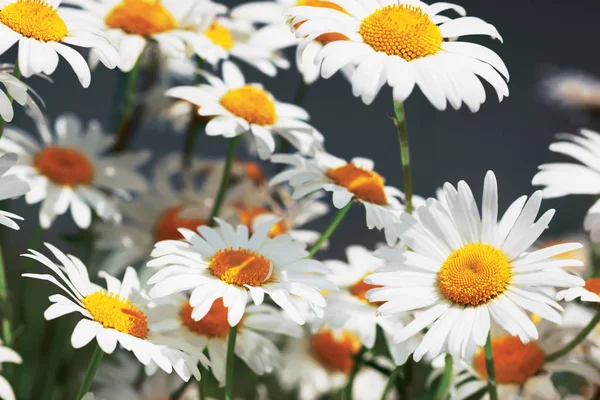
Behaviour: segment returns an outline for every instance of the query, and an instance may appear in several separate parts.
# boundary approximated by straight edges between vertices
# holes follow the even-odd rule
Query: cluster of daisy
[[[578,161],[543,164],[531,183],[543,189],[517,199],[500,215],[498,183],[492,170],[486,173],[480,203],[466,182],[444,183],[431,199],[414,195],[404,103],[417,87],[437,110],[465,106],[476,113],[486,100],[485,81],[501,100],[508,95],[509,72],[499,55],[483,45],[461,40],[462,36],[479,35],[503,41],[495,27],[453,3],[426,3],[416,0],[271,0],[246,3],[231,9],[211,0],[66,0],[4,0],[0,2],[0,55],[9,59],[15,46],[16,58],[0,65],[0,134],[0,201],[22,197],[28,205],[38,204],[35,235],[18,239],[24,265],[0,262],[0,399],[134,399],[275,398],[409,399],[424,390],[437,400],[477,398],[502,399],[597,398],[600,394],[600,310],[600,268],[594,266],[594,250],[587,237],[541,239],[556,211],[540,212],[542,199],[577,194],[600,195],[600,133],[561,134],[549,149]],[[301,106],[306,88],[339,72],[348,80],[353,95],[369,106],[386,85],[391,88],[395,127],[400,142],[403,191],[389,185],[369,158],[339,159],[325,149],[326,135],[309,123],[309,113]],[[86,89],[99,62],[126,75],[126,88],[116,132],[106,132],[100,122],[63,113],[52,122],[42,112],[43,101],[23,78],[48,78],[58,67],[60,54]],[[599,84],[590,77],[555,76],[544,84],[550,97],[571,106],[591,110],[600,106]],[[136,121],[140,117],[168,124],[168,131],[185,131],[181,155],[128,148],[132,136],[141,133]],[[285,53],[293,47],[300,85],[292,103],[278,101],[263,84],[248,82],[241,68],[249,66],[270,77],[292,66]],[[345,260],[327,259],[322,255],[348,211],[364,208],[366,230],[347,247]],[[230,146],[224,158],[197,157],[195,145],[201,134],[226,138]],[[600,204],[598,200],[589,210],[582,225],[593,243],[600,243]],[[14,101],[25,107],[34,124],[35,135],[12,124]],[[55,286],[42,319],[37,306],[47,294],[30,279],[48,282]],[[0,210],[0,224],[18,231],[21,215]],[[61,231],[60,247],[42,240],[50,229]],[[361,245],[364,234],[382,239],[375,250]],[[310,223],[329,214],[329,225],[322,231],[313,230]],[[238,157],[238,144],[243,137],[249,158]],[[87,49],[83,56],[73,46]]]

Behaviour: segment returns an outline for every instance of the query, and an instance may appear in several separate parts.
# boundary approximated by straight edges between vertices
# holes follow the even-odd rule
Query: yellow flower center
[[[370,273],[350,287],[349,292],[358,299],[363,301],[368,302],[366,294],[369,290],[382,287],[383,286],[370,284],[365,282],[364,280]],[[385,302],[374,302],[369,304],[380,305]]]
[[[0,22],[14,31],[19,33],[23,36],[45,42],[54,41],[58,42],[65,38],[68,34],[67,26],[63,20],[58,14],[56,9],[50,4],[43,0],[18,0],[4,6],[0,11]]]
[[[111,9],[105,17],[104,22],[108,27],[116,29],[121,29],[127,33],[145,36],[150,36],[159,33],[175,29],[177,26],[177,21],[169,11],[161,4],[160,0],[124,0]]]
[[[509,336],[492,339],[492,350],[494,357],[494,362],[496,381],[501,384],[516,384],[523,385],[529,378],[533,376],[541,370],[545,361],[545,357],[538,345],[533,342],[524,345],[517,337]],[[479,350],[475,356],[473,363],[476,370],[482,377],[487,378],[487,370],[485,364],[485,356],[483,351]]]
[[[354,355],[361,349],[361,343],[357,336],[347,330],[337,334],[328,329],[323,329],[312,336],[310,340],[310,351],[313,356],[322,366],[331,371],[336,372],[340,372],[348,374],[351,371],[354,364]]]
[[[220,99],[220,104],[233,114],[243,119],[252,124],[263,125],[273,125],[277,120],[277,116],[275,104],[268,93],[263,89],[253,85],[245,85],[245,86],[227,91]]]
[[[584,288],[589,291],[598,295],[600,295],[600,277],[596,277],[598,278],[591,278],[586,280],[585,283]]]
[[[271,274],[271,267],[270,262],[261,255],[255,252],[244,249],[234,249],[230,248],[217,251],[211,260],[209,266],[213,274],[226,283],[241,286],[247,285],[252,286],[259,286],[270,278]]]
[[[343,8],[336,4],[328,1],[316,0],[299,0],[296,2],[296,6],[308,6],[322,8],[327,8],[342,12],[348,14]],[[319,36],[315,40],[323,44],[327,44],[334,41],[343,40],[349,39],[344,35],[336,32],[332,32],[330,33],[326,33]],[[306,21],[302,21],[294,25],[295,30],[302,25]]]
[[[439,28],[420,7],[406,4],[392,4],[377,10],[363,20],[360,26],[359,31],[365,43],[372,47],[376,51],[401,57],[408,61],[433,55],[440,51],[443,40],[441,32]]]
[[[42,150],[35,156],[34,165],[38,172],[43,175],[56,184],[70,187],[90,184],[94,176],[94,169],[92,164],[85,154],[77,150],[69,148],[51,146]]]
[[[226,50],[231,50],[234,44],[234,40],[232,34],[230,30],[224,26],[217,23],[218,22],[213,22],[209,27],[204,33],[214,44],[219,46]]]
[[[117,294],[111,293],[101,290],[85,297],[82,302],[85,308],[96,322],[100,323],[104,328],[111,329],[140,338],[145,338],[148,332],[148,324],[146,315],[134,304],[127,299],[122,298]]]
[[[199,335],[215,338],[226,338],[228,335],[230,327],[227,318],[228,311],[223,302],[222,298],[218,298],[212,305],[210,310],[201,320],[195,321],[192,316],[193,307],[187,302],[180,308],[180,318],[183,325],[187,327],[190,331]],[[242,324],[240,323],[238,327]]]
[[[373,171],[368,171],[358,167],[353,163],[349,163],[343,166],[330,169],[326,173],[327,177],[334,181],[336,184],[345,188],[357,198],[361,200],[380,205],[388,204],[384,188],[384,181],[382,177]]]
[[[158,218],[154,228],[154,237],[156,242],[164,240],[180,240],[184,237],[179,233],[178,228],[186,228],[196,232],[197,227],[208,223],[202,219],[185,219],[178,216],[183,207],[181,206],[175,206],[167,210]]]
[[[252,223],[255,218],[261,215],[271,213],[268,209],[261,207],[247,207],[239,210],[238,215],[241,223],[250,227],[252,226]],[[287,231],[287,227],[283,220],[282,220],[272,226],[269,232],[269,237],[273,238],[282,234]]]
[[[445,297],[460,304],[476,306],[488,302],[504,292],[512,277],[512,268],[502,251],[490,245],[485,244],[471,243],[460,248],[451,253],[442,265],[438,274],[438,285]]]

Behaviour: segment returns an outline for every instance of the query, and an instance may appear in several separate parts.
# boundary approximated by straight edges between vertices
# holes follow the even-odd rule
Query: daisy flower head
[[[43,73],[49,76],[55,71],[58,65],[60,55],[70,64],[83,87],[88,87],[91,80],[91,72],[84,58],[76,51],[72,49],[69,45],[93,49],[98,55],[103,64],[109,68],[115,68],[119,56],[116,50],[107,40],[102,32],[83,22],[89,17],[86,13],[76,10],[65,8],[58,8],[62,0],[11,0],[2,2],[0,10],[0,54],[3,54],[14,45],[18,43],[18,62],[20,73],[25,77]]]
[[[437,109],[444,110],[448,103],[457,110],[463,102],[475,113],[486,98],[485,90],[479,78],[489,82],[497,93],[499,100],[508,95],[508,88],[505,80],[509,75],[506,67],[500,57],[490,49],[474,43],[448,40],[465,35],[486,35],[502,40],[495,27],[476,17],[465,17],[465,11],[462,7],[448,3],[436,3],[429,5],[421,1],[405,0],[352,0],[348,1],[332,0],[336,7],[297,6],[285,11],[296,28],[296,36],[307,42],[318,40],[324,35],[338,35],[344,39],[325,44],[316,56],[315,63],[320,66],[321,76],[328,78],[345,66],[357,67],[351,78],[353,94],[361,98],[365,104],[370,104],[386,83],[393,88],[393,100],[401,102],[407,99],[416,84],[427,98]],[[453,19],[440,14],[448,9],[458,13],[461,17]],[[310,48],[305,42],[305,50]]]
[[[0,339],[0,373],[1,371],[1,367],[3,363],[11,363],[20,364],[22,363],[22,359],[18,353],[8,347],[2,346],[3,342]],[[0,399],[9,400],[13,400],[16,398],[11,386],[7,379],[0,374]]]
[[[332,271],[327,277],[338,286],[340,290],[326,295],[327,305],[324,317],[328,324],[335,328],[344,329],[355,333],[362,344],[370,350],[374,347],[378,326],[382,329],[390,353],[396,365],[403,365],[419,344],[419,337],[414,337],[402,343],[395,343],[392,338],[394,332],[401,329],[411,320],[408,313],[389,316],[378,315],[377,308],[384,303],[376,302],[370,302],[367,298],[367,293],[372,289],[380,288],[382,286],[366,283],[365,278],[384,267],[386,261],[375,256],[372,252],[361,246],[349,246],[346,250],[347,262],[336,260],[327,260],[323,262]]]
[[[564,162],[544,164],[539,167],[540,171],[533,177],[532,184],[538,186],[543,186],[542,191],[545,198],[555,198],[570,195],[578,195],[582,194],[595,195],[600,194],[600,164],[596,160],[600,155],[600,134],[582,128],[579,135],[565,133],[556,136],[560,141],[550,144],[550,150],[556,153],[562,154],[575,159],[577,163]],[[584,229],[590,233],[591,240],[596,243],[600,242],[600,199],[589,209],[584,221]]]
[[[11,127],[7,127],[0,145],[0,150],[14,152],[19,156],[18,162],[13,168],[13,173],[31,186],[31,190],[26,194],[25,199],[28,204],[42,203],[39,213],[40,225],[45,229],[51,226],[57,216],[65,213],[69,209],[78,228],[86,229],[90,226],[93,210],[103,220],[120,220],[121,217],[115,202],[107,193],[142,192],[146,190],[147,183],[144,177],[135,171],[136,167],[146,161],[150,157],[148,152],[132,152],[115,155],[105,155],[115,142],[115,136],[104,133],[99,123],[94,120],[90,121],[85,129],[77,117],[64,113],[55,121],[55,134],[51,133],[45,124],[38,123],[38,128],[42,141],[38,142],[22,131]]]
[[[7,153],[0,156],[0,200],[4,200],[18,197],[27,193],[30,189],[28,184],[13,174],[12,169],[17,162],[18,156],[14,153]],[[16,230],[20,229],[19,225],[12,219],[23,220],[21,216],[5,211],[0,210],[0,224]]]
[[[394,224],[398,219],[404,208],[400,200],[405,196],[397,188],[386,186],[384,178],[373,170],[374,162],[369,159],[357,157],[348,162],[325,152],[317,152],[314,157],[309,158],[298,155],[289,155],[279,154],[272,157],[271,162],[286,164],[292,166],[271,179],[271,186],[287,182],[294,188],[293,198],[298,199],[318,190],[324,190],[332,193],[332,199],[334,206],[338,209],[345,207],[350,201],[355,201],[364,205],[366,212],[366,223],[369,229],[384,230],[388,244],[393,245],[397,238]]]
[[[209,83],[196,86],[184,86],[172,88],[166,92],[167,96],[186,100],[199,107],[198,114],[202,116],[214,116],[206,125],[206,133],[210,136],[222,136],[230,138],[251,132],[261,159],[266,159],[270,157],[275,148],[274,134],[280,135],[302,153],[306,154],[312,151],[315,146],[315,142],[323,142],[323,136],[306,122],[310,116],[305,110],[295,105],[276,101],[270,93],[265,90],[258,84],[247,84],[241,71],[233,63],[226,61],[223,65],[223,80],[205,71],[203,75]]]
[[[249,295],[255,305],[261,305],[266,294],[298,324],[304,324],[308,316],[322,317],[326,303],[320,290],[337,290],[336,286],[323,277],[327,269],[321,262],[306,258],[308,254],[304,245],[293,241],[289,235],[285,234],[272,238],[267,237],[273,224],[279,222],[275,219],[262,225],[250,236],[246,225],[240,225],[235,229],[223,220],[218,220],[220,226],[216,229],[205,226],[198,227],[196,232],[186,229],[179,229],[187,241],[165,241],[157,243],[151,256],[155,258],[147,263],[148,267],[163,267],[147,283],[153,286],[149,293],[154,298],[160,298],[188,290],[192,291],[189,302],[193,310],[191,316],[193,320],[201,320],[209,311],[213,303],[221,297],[226,310],[229,326],[236,326],[244,315]]]
[[[164,240],[180,240],[184,238],[179,232],[178,228],[196,229],[199,225],[206,225],[210,216],[211,206],[201,194],[200,189],[194,182],[175,185],[175,178],[182,178],[181,159],[179,155],[165,156],[157,165],[153,177],[152,189],[130,201],[123,201],[118,205],[124,219],[118,224],[110,222],[98,224],[95,228],[98,235],[95,245],[97,249],[108,253],[99,268],[117,276],[126,267],[147,260],[156,242]],[[207,168],[206,163],[194,158],[188,171],[193,177]]]
[[[52,282],[68,295],[56,294],[49,297],[51,304],[43,315],[48,321],[72,313],[78,313],[82,316],[75,327],[71,337],[71,345],[78,350],[95,339],[104,353],[112,354],[118,344],[135,355],[144,366],[155,365],[170,375],[174,370],[183,380],[188,381],[192,375],[199,380],[201,376],[196,364],[200,361],[207,367],[209,361],[198,351],[191,349],[183,342],[160,335],[157,330],[164,320],[160,308],[154,307],[141,284],[135,270],[130,267],[126,270],[122,281],[103,271],[99,272],[100,277],[106,280],[106,288],[91,282],[85,265],[76,257],[64,253],[46,242],[47,247],[59,263],[54,262],[43,254],[31,249],[24,256],[37,261],[49,268],[54,274],[40,274],[26,273],[21,276]],[[188,349],[193,356],[179,349]]]
[[[537,328],[527,315],[528,311],[557,324],[561,322],[560,306],[550,295],[539,289],[548,287],[567,288],[584,285],[582,279],[563,270],[565,267],[581,265],[579,260],[553,258],[554,256],[582,247],[576,243],[556,245],[532,252],[527,251],[545,230],[554,214],[554,210],[547,211],[536,221],[542,198],[541,192],[537,191],[529,199],[525,196],[517,198],[498,222],[498,191],[495,175],[490,170],[485,176],[481,216],[471,189],[464,181],[460,181],[457,188],[447,182],[443,187],[447,208],[435,199],[429,199],[426,205],[416,209],[416,218],[406,214],[401,215],[398,233],[403,244],[413,250],[391,249],[384,252],[389,264],[384,271],[374,273],[365,279],[367,283],[384,286],[367,293],[369,300],[386,301],[379,309],[381,315],[392,315],[402,312],[415,312],[415,319],[394,335],[395,342],[402,342],[429,327],[414,354],[414,360],[420,360],[426,353],[432,358],[443,352],[468,360],[477,347],[485,344],[492,321],[525,343],[538,337]]]
[[[542,87],[545,95],[550,101],[569,108],[575,108],[592,111],[596,111],[600,109],[600,81],[597,77],[578,71],[563,71],[547,77],[542,83]]]
[[[10,64],[0,64],[0,82],[6,89],[6,93],[0,89],[0,117],[6,122],[11,122],[14,116],[14,112],[11,99],[12,99],[22,106],[27,106],[32,112],[37,119],[43,119],[43,115],[39,107],[33,98],[30,94],[38,95],[29,86],[11,74],[14,72],[14,65]]]

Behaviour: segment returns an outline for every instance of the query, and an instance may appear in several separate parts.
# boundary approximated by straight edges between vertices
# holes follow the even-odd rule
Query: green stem
[[[310,248],[308,258],[312,258],[321,248],[324,242],[331,236],[338,226],[351,207],[353,203],[351,200],[347,205],[340,209],[338,211],[334,218],[328,227],[314,245]]]
[[[446,354],[445,359],[445,365],[443,374],[442,381],[439,386],[435,396],[435,400],[445,400],[448,394],[452,380],[453,372],[453,360],[451,354]]]
[[[375,360],[362,358],[361,362],[363,365],[375,370],[385,375],[390,375],[393,371],[377,363]]]
[[[401,367],[397,366],[389,375],[388,379],[381,397],[381,400],[385,400],[388,396],[389,392],[391,391],[400,372],[401,371]]]
[[[12,74],[15,78],[20,79],[21,77],[21,72],[18,63],[18,59],[15,63]],[[1,116],[0,118],[0,138],[2,137],[6,123],[6,122]],[[12,104],[13,100],[12,96],[8,93],[7,94],[10,103]]]
[[[125,94],[125,103],[121,115],[117,133],[117,140],[113,150],[115,152],[120,152],[125,150],[132,135],[132,123],[135,107],[136,95],[140,71],[140,64],[139,60],[135,65],[132,70],[127,73],[127,90]]]
[[[229,332],[227,350],[226,371],[225,394],[225,400],[233,400],[233,395],[232,393],[233,389],[234,370],[235,352],[235,347],[237,332],[237,326],[231,326]]]
[[[230,176],[231,168],[235,155],[237,145],[241,138],[241,134],[231,139],[225,163],[218,193],[214,203],[209,222],[209,226],[214,226],[216,221],[215,222],[215,217],[218,217],[225,195],[226,190],[228,185]]]
[[[352,400],[352,391],[355,378],[362,363],[361,362],[364,354],[366,353],[367,349],[365,346],[362,346],[358,353],[354,356],[354,363],[350,374],[348,380],[347,384],[343,393],[342,400]]]
[[[488,337],[486,343],[484,347],[486,366],[488,386],[488,391],[490,400],[498,400],[497,385],[496,386],[495,369],[492,348],[491,332],[489,332]]]
[[[8,286],[6,272],[5,274],[4,259],[1,247],[0,248],[0,304],[2,307],[2,337],[6,346],[12,346],[12,307],[11,303],[8,299]]]
[[[405,114],[404,105],[403,103],[394,101],[394,110],[395,114],[394,123],[397,128],[400,147],[403,174],[405,201],[404,201],[406,213],[411,214],[413,210],[412,196],[413,192],[409,145]]]
[[[570,342],[563,348],[557,351],[546,356],[546,361],[553,361],[567,354],[577,346],[593,331],[596,326],[600,321],[600,308],[597,313],[584,329]]]
[[[88,393],[93,381],[93,379],[100,364],[103,357],[104,353],[97,344],[91,359],[85,376],[76,398],[76,400],[81,400],[84,395]]]
[[[408,358],[404,366],[404,379],[402,389],[403,389],[402,394],[402,399],[407,400],[412,399],[412,386],[414,365],[414,361],[412,358]]]

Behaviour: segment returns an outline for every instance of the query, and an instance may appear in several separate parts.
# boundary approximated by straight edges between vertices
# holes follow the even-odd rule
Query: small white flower
[[[542,84],[543,85],[544,93],[550,100],[566,107],[577,108],[588,110],[596,110],[600,109],[600,81],[597,77],[578,71],[564,71],[553,75],[545,79]]]
[[[13,350],[7,347],[2,346],[3,342],[0,339],[0,372],[3,363],[9,363],[22,364],[22,358]],[[0,399],[7,400],[15,400],[15,395],[9,382],[4,377],[0,375]]]
[[[17,162],[18,155],[12,153],[8,153],[0,156],[0,200],[4,200],[18,197],[27,193],[30,189],[28,184],[14,175],[12,169]],[[17,230],[21,227],[12,219],[20,220],[24,219],[20,216],[6,211],[0,210],[0,224],[11,228]]]

